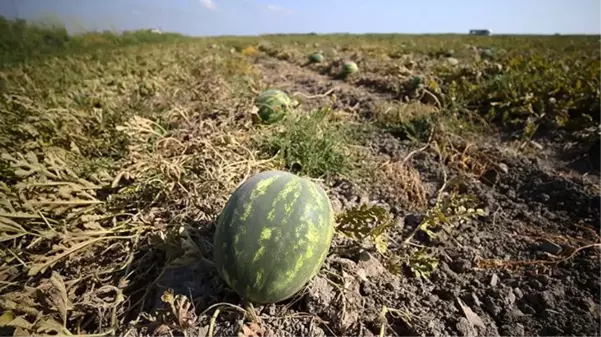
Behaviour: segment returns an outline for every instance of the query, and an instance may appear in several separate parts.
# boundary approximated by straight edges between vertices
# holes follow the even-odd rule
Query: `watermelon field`
[[[44,52],[23,42],[5,41],[0,79],[0,330],[3,335],[164,336],[424,336],[429,335],[502,336],[600,335],[601,304],[600,299],[600,41],[598,36],[322,35],[281,35],[250,37],[192,38],[180,36],[147,37],[136,39],[97,33],[64,38]],[[260,226],[278,225],[283,235],[244,234],[237,237],[246,251],[217,250],[215,235],[220,213],[224,223],[245,216],[224,210],[230,197],[242,183],[265,171],[285,171],[303,179],[298,199],[276,209],[278,190],[262,188],[260,182],[238,201]],[[245,279],[217,272],[243,260],[246,279],[270,277],[273,293],[293,288],[291,279],[310,278],[295,295],[276,303],[261,304],[268,296],[247,300],[227,284]],[[312,209],[323,220],[333,217],[333,232],[323,227],[310,237],[320,242],[312,246],[288,233],[316,229],[305,222],[283,225],[268,214],[288,212]],[[292,245],[306,255],[274,254]],[[266,102],[257,98],[270,90],[280,90]],[[235,242],[224,229],[219,240]],[[263,115],[265,104],[271,104],[271,118]],[[305,267],[285,269],[299,261]]]

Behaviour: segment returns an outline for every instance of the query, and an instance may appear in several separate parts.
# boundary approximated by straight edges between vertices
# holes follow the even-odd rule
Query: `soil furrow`
[[[308,308],[325,320],[330,321],[335,333],[377,334],[378,309],[383,305],[393,308],[404,308],[408,317],[414,318],[411,324],[403,320],[392,322],[397,332],[406,335],[434,335],[451,334],[474,335],[549,335],[569,333],[574,335],[599,333],[591,304],[599,297],[598,252],[595,248],[585,249],[570,257],[571,252],[596,241],[592,233],[599,230],[599,198],[588,190],[584,182],[574,182],[560,176],[546,168],[543,162],[520,155],[510,156],[497,149],[495,153],[498,163],[502,163],[504,170],[490,170],[480,179],[467,178],[460,186],[464,193],[476,196],[490,213],[473,221],[465,221],[432,239],[418,234],[416,239],[442,256],[438,269],[432,273],[430,282],[423,283],[413,278],[400,277],[387,271],[382,260],[366,253],[328,259],[330,267],[350,274],[370,270],[369,280],[357,282],[345,279],[359,294],[346,293],[346,312],[324,308],[323,298],[336,298],[336,289],[323,280],[324,275],[320,275],[311,285],[298,310]],[[363,108],[374,102],[381,103],[391,99],[391,95],[346,83],[278,59],[259,59],[258,64],[265,76],[265,83],[291,92],[302,91],[311,95],[323,93],[333,87],[340,87],[341,108],[348,108],[358,103]],[[409,235],[426,215],[424,211],[410,211],[406,204],[395,202],[394,190],[375,187],[367,189],[368,199],[387,205],[398,218],[399,224],[392,232],[392,249]],[[432,184],[428,190],[429,205],[442,183],[442,167],[430,152],[419,152],[409,161],[420,173],[423,180]],[[396,139],[383,133],[373,137],[375,151],[397,161],[402,160],[412,148]],[[364,190],[349,182],[343,182],[333,190],[332,196],[346,208],[356,205],[366,198]],[[473,310],[484,323],[484,327],[475,326],[462,312],[459,300]],[[450,179],[461,173],[454,168],[445,167]],[[319,99],[306,104],[313,108],[325,103],[327,99]],[[359,320],[358,325],[345,325],[346,320]],[[550,256],[558,263],[546,263]],[[330,304],[339,309],[337,303]]]
[[[333,109],[359,111],[361,116],[369,115],[377,103],[384,101],[389,101],[393,99],[391,95],[364,88],[357,87],[340,80],[333,79],[328,76],[320,74],[308,68],[301,67],[292,63],[265,56],[256,59],[256,65],[261,70],[264,75],[264,82],[269,86],[274,86],[286,91],[291,95],[298,93],[311,96],[316,95],[321,95],[334,88],[332,94],[336,96],[336,101],[332,104]],[[331,100],[329,97],[318,97],[305,100],[301,94],[299,97],[308,108],[318,107]]]

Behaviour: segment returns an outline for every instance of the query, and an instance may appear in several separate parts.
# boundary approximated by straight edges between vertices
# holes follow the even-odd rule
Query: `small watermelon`
[[[342,76],[347,76],[358,71],[358,67],[356,63],[352,61],[345,61],[342,66]]]
[[[268,89],[260,94],[256,99],[255,103],[258,109],[258,117],[264,122],[268,124],[274,123],[282,119],[294,104],[287,94],[282,91],[275,89]]]
[[[422,78],[419,76],[413,76],[409,81],[409,87],[413,90],[418,88],[423,82]]]
[[[280,302],[294,296],[317,274],[324,262],[330,247],[334,231],[334,213],[326,192],[318,185],[311,181],[288,172],[278,171],[265,171],[250,178],[237,188],[231,196],[217,220],[214,242],[214,261],[220,276],[228,285],[243,298],[251,302],[263,304]]]
[[[489,48],[488,48],[481,50],[480,57],[483,59],[489,59],[487,60],[493,59],[494,55],[493,50]]]
[[[309,57],[311,63],[319,63],[323,62],[324,58],[323,54],[318,52],[311,55],[310,58]]]

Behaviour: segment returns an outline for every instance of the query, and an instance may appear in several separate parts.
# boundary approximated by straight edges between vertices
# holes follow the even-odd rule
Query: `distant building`
[[[488,36],[492,35],[492,34],[491,30],[487,29],[472,29],[471,31],[470,29],[469,35],[473,35]]]
[[[162,33],[161,29],[157,28],[154,28],[150,30],[152,31],[150,32],[158,34],[162,34]]]

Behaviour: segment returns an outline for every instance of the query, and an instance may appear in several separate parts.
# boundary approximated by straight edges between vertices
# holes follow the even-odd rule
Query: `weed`
[[[397,137],[406,138],[416,142],[424,142],[429,138],[432,127],[436,122],[437,118],[437,109],[430,105],[419,102],[389,106],[380,106],[374,117],[376,125],[386,130]]]
[[[386,200],[390,203],[394,203],[402,205],[410,210],[419,211],[424,210],[427,206],[427,200],[426,191],[421,179],[418,171],[406,163],[394,162],[383,162],[377,169],[375,183],[382,185],[388,191],[387,195],[395,196],[390,200]]]
[[[348,135],[343,127],[330,122],[332,110],[328,108],[320,108],[307,114],[291,115],[284,121],[285,125],[281,129],[266,137],[262,145],[263,150],[270,156],[277,155],[283,162],[284,167],[289,170],[313,177],[322,177],[327,178],[342,174],[350,174],[353,167],[352,157],[348,154],[347,145]]]
[[[411,234],[404,239],[402,247],[414,240],[416,234],[420,232],[425,234],[427,238],[433,239],[439,236],[438,232],[442,232],[447,240],[453,240],[453,235],[452,231],[454,227],[463,222],[473,220],[478,216],[486,215],[485,210],[476,207],[478,202],[476,197],[469,195],[463,195],[453,191],[450,193],[444,192],[448,185],[445,184],[439,192],[437,203],[425,213],[424,217],[420,223]],[[404,262],[414,276],[423,279],[427,278],[438,267],[438,258],[436,252],[424,246],[419,246],[419,248],[408,255],[405,261],[395,258],[389,260],[389,267],[397,271],[401,269],[399,265]]]
[[[385,254],[387,251],[388,242],[385,234],[387,229],[393,225],[394,223],[389,213],[380,206],[363,204],[361,206],[350,208],[337,217],[337,231],[367,246],[373,245],[380,254]]]

